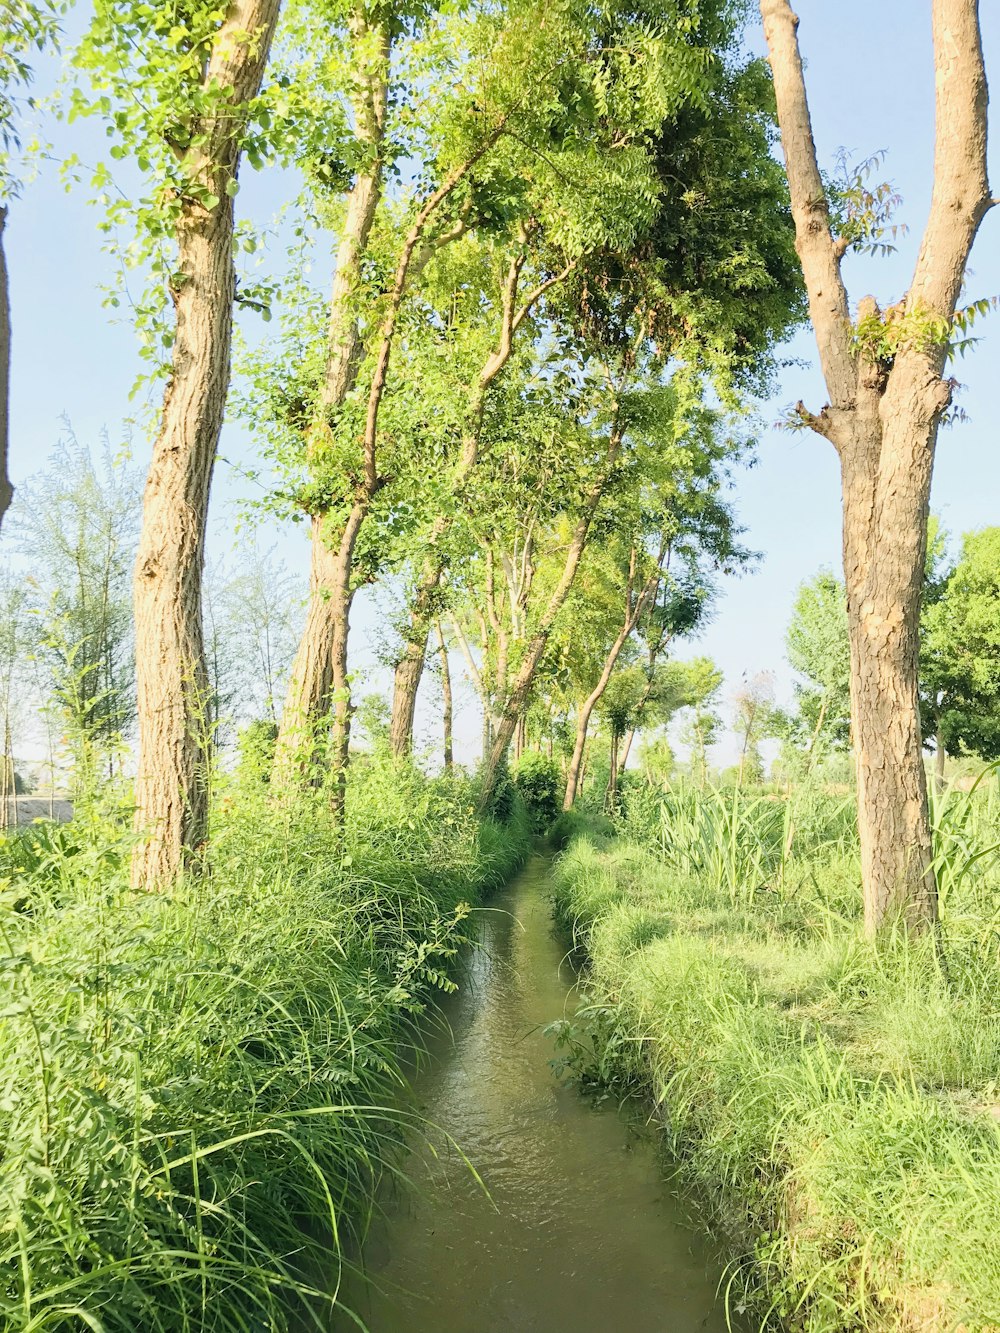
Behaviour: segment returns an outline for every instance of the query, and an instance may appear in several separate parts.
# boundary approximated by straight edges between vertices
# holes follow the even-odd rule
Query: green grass
[[[433,990],[446,987],[470,902],[509,874],[528,847],[523,811],[504,830],[475,820],[468,785],[387,772],[372,764],[355,781],[346,842],[331,828],[323,796],[272,809],[262,786],[245,785],[219,794],[210,873],[166,895],[135,895],[127,887],[128,838],[114,822],[60,830],[39,826],[2,848],[6,881],[0,900],[0,1321],[3,1330],[269,1330],[327,1326],[344,1264],[363,1235],[380,1179],[397,1170],[402,1134],[409,1122],[399,1065]]]
[[[891,936],[873,946],[861,938],[856,852],[840,827],[839,798],[800,794],[791,811],[768,813],[753,801],[728,829],[741,846],[723,846],[695,865],[705,822],[720,817],[697,804],[732,801],[731,794],[676,792],[654,821],[632,807],[629,833],[615,840],[582,828],[556,864],[557,908],[586,948],[598,1046],[596,1076],[627,1080],[652,1092],[671,1150],[747,1258],[734,1274],[733,1292],[751,1299],[769,1323],[817,1333],[853,1330],[982,1330],[1000,1327],[1000,970],[996,910],[1000,885],[995,856],[973,857],[996,842],[997,796],[992,788],[952,796],[938,814],[938,858],[951,858],[944,924],[945,971],[931,941]],[[810,831],[783,853],[778,848],[803,804],[812,808]],[[733,864],[748,867],[747,884],[734,886]]]

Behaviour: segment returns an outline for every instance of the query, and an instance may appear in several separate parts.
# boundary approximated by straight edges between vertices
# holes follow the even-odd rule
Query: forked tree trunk
[[[12,500],[13,490],[9,476],[9,401],[11,354],[11,330],[9,285],[4,246],[4,233],[8,212],[5,207],[0,206],[0,526]]]
[[[916,931],[936,921],[937,905],[918,704],[918,632],[931,477],[938,427],[954,386],[943,378],[948,338],[974,238],[991,202],[986,169],[987,88],[976,0],[931,0],[935,70],[936,133],[931,208],[908,294],[893,310],[882,312],[872,297],[861,301],[856,335],[840,266],[850,243],[832,234],[830,210],[816,158],[794,16],[787,0],[759,0],[771,62],[799,254],[830,403],[816,416],[799,404],[801,420],[833,443],[840,455],[843,490],[843,544],[851,654],[852,733],[856,754],[865,923],[868,933],[897,918]]]
[[[212,474],[228,389],[235,280],[233,260],[233,207],[229,187],[236,178],[240,154],[241,108],[259,92],[278,9],[278,0],[237,0],[228,10],[206,67],[204,86],[228,90],[229,100],[211,121],[204,122],[189,164],[189,176],[219,199],[212,209],[189,197],[184,199],[176,229],[179,256],[172,288],[175,324],[171,374],[144,493],[142,526],[134,580],[137,703],[139,748],[136,788],[136,829],[141,836],[133,854],[131,872],[134,886],[151,889],[169,882],[200,847],[207,833],[208,694],[202,623],[202,579],[206,518]]]

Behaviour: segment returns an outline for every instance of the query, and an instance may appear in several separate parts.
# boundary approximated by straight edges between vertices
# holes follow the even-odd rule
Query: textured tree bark
[[[5,207],[0,206],[0,526],[12,500],[13,490],[9,476],[9,395],[11,360],[11,328],[9,282],[4,246],[4,234],[8,213]]]
[[[435,630],[441,669],[443,704],[443,757],[445,773],[451,771],[453,764],[453,700],[448,649],[441,624],[438,620],[435,624]]]
[[[136,785],[136,827],[141,836],[132,855],[132,885],[150,890],[169,882],[197,852],[207,833],[207,679],[203,637],[201,584],[208,499],[228,389],[235,280],[233,261],[233,205],[227,187],[236,177],[240,154],[240,109],[259,92],[278,10],[278,0],[235,0],[219,30],[205,74],[205,83],[229,90],[230,102],[203,126],[196,158],[190,159],[190,176],[220,200],[211,210],[192,198],[184,199],[177,227],[179,281],[174,284],[175,326],[171,373],[144,493],[142,526],[134,582],[139,752]]]
[[[952,383],[942,378],[948,349],[939,327],[951,325],[974,238],[991,203],[986,170],[987,86],[981,46],[977,0],[932,0],[936,117],[933,190],[930,211],[908,294],[893,310],[882,312],[871,297],[858,304],[861,328],[886,330],[883,346],[854,336],[840,264],[849,244],[832,234],[830,211],[816,159],[794,15],[787,0],[759,0],[771,61],[799,255],[830,402],[817,417],[799,405],[801,420],[833,443],[840,455],[843,492],[843,547],[851,652],[852,732],[856,755],[865,924],[869,934],[895,919],[918,931],[936,920],[937,906],[918,704],[918,643],[920,599],[932,468],[939,421],[951,398]],[[902,322],[893,340],[891,324]]]

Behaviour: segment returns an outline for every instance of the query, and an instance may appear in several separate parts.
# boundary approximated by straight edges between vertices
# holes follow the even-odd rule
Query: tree
[[[1000,528],[992,527],[964,535],[960,560],[940,577],[935,595],[925,602],[922,618],[921,664],[922,706],[926,734],[934,742],[938,781],[943,782],[946,755],[963,750],[990,761],[1000,758]]]
[[[24,483],[10,520],[15,544],[28,563],[27,583],[36,626],[35,649],[50,688],[77,744],[84,748],[76,757],[79,763],[103,755],[111,767],[113,747],[130,732],[136,717],[134,644],[130,589],[140,518],[140,480],[132,467],[114,460],[105,440],[101,465],[96,467],[90,451],[70,434],[56,447],[47,470]]]
[[[825,569],[799,587],[786,635],[786,653],[789,663],[801,678],[795,685],[797,711],[784,727],[786,738],[805,752],[807,766],[811,767],[826,747],[843,750],[850,740],[850,648],[847,620],[847,602],[843,582]]]
[[[762,781],[763,767],[759,749],[760,741],[772,734],[774,717],[774,688],[772,676],[767,672],[759,672],[750,678],[744,677],[744,681],[734,698],[734,730],[742,740],[736,783],[741,786],[746,778],[753,782]]]
[[[163,1],[99,0],[91,28],[77,56],[78,65],[90,71],[97,102],[89,107],[81,96],[75,105],[105,113],[117,138],[112,156],[134,155],[137,165],[155,179],[152,201],[140,205],[140,224],[148,236],[170,237],[177,250],[167,280],[173,311],[169,375],[146,485],[134,587],[139,742],[136,806],[137,842],[132,861],[132,884],[148,890],[170,883],[207,837],[209,744],[204,717],[208,691],[203,634],[201,589],[208,499],[229,384],[234,298],[234,205],[241,152],[256,128],[253,121],[280,0],[236,0],[224,10],[201,0],[181,12]]]
[[[691,774],[704,786],[708,777],[708,750],[716,742],[721,726],[721,719],[715,706],[723,681],[723,674],[708,658],[698,658],[689,664],[691,671],[691,702],[681,737],[690,747]]]
[[[798,405],[799,421],[832,442],[840,457],[843,483],[843,547],[851,652],[852,726],[856,753],[865,925],[870,934],[897,917],[916,931],[937,920],[937,904],[918,703],[918,633],[931,473],[939,424],[954,390],[944,373],[949,350],[976,310],[957,311],[972,244],[991,203],[986,164],[987,88],[976,0],[932,0],[936,125],[931,208],[908,291],[902,300],[885,309],[866,295],[852,320],[841,264],[848,251],[883,244],[887,222],[877,196],[859,185],[833,201],[818,167],[794,14],[787,0],[759,0],[772,71],[799,254],[829,402],[818,414]]]
[[[55,40],[58,30],[59,6],[46,0],[0,0],[0,32],[4,36],[0,46],[0,525],[14,497],[9,475],[9,414],[11,355],[11,315],[8,272],[4,243],[10,201],[18,195],[19,183],[11,156],[19,145],[17,124],[18,112],[17,91],[30,83],[32,72],[28,59],[32,51],[41,51]]]

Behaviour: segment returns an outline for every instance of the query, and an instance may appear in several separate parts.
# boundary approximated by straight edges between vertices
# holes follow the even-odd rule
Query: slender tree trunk
[[[918,705],[918,629],[931,475],[939,421],[951,398],[953,383],[943,378],[950,330],[975,235],[992,202],[986,171],[987,89],[976,0],[932,0],[936,120],[933,188],[929,215],[908,293],[898,305],[884,312],[870,296],[859,303],[855,330],[840,266],[851,242],[833,235],[830,209],[816,157],[794,15],[787,0],[759,0],[770,56],[799,254],[830,403],[817,415],[798,405],[801,420],[833,443],[840,455],[843,492],[843,543],[851,653],[852,736],[856,755],[865,924],[870,935],[884,923],[900,918],[915,931],[936,921],[937,905]]]
[[[619,774],[624,773],[636,732],[636,727],[630,727],[626,732],[623,745],[621,751],[618,768]]]
[[[350,736],[353,711],[348,666],[349,620],[354,591],[352,584],[353,561],[357,540],[369,506],[360,500],[352,508],[336,557],[330,594],[333,635],[331,646],[331,680],[334,711],[330,751],[330,765],[332,773],[331,808],[335,821],[339,824],[343,823],[346,807],[347,771],[350,759]]]
[[[501,320],[498,344],[487,358],[473,386],[467,407],[461,452],[450,482],[451,495],[457,503],[462,500],[478,462],[482,422],[488,388],[507,365],[512,352],[515,334],[542,296],[571,272],[573,264],[537,286],[517,308],[518,281],[526,258],[527,231],[522,231],[518,250],[511,260],[500,292]],[[394,755],[402,758],[411,748],[416,699],[425,659],[428,633],[439,588],[447,566],[447,556],[440,546],[453,521],[449,513],[442,513],[435,519],[429,538],[430,553],[424,563],[411,606],[409,631],[400,658],[395,667],[390,742]]]
[[[441,669],[443,704],[443,756],[445,773],[451,771],[453,764],[453,701],[450,668],[447,646],[440,620],[434,623]]]
[[[428,631],[433,614],[435,597],[443,574],[443,564],[433,559],[431,569],[426,570],[411,607],[409,629],[402,653],[395,665],[390,728],[390,747],[396,758],[403,758],[411,752],[416,703],[425,660]]]
[[[359,81],[355,102],[356,139],[369,155],[367,170],[359,173],[348,194],[345,219],[338,250],[329,308],[326,368],[320,398],[320,416],[311,426],[307,451],[311,464],[334,428],[333,420],[353,388],[362,351],[356,304],[362,265],[381,194],[384,165],[382,160],[391,48],[388,27],[384,23],[371,30],[359,6],[351,18],[352,33],[360,43],[376,33],[378,53]],[[336,618],[346,607],[339,551],[348,539],[346,528],[338,536],[330,532],[324,511],[312,516],[309,600],[305,624],[289,679],[274,758],[274,787],[279,790],[314,776],[318,751],[316,729],[328,715],[334,674],[334,643],[344,633]]]
[[[11,502],[14,493],[9,476],[9,399],[11,356],[11,330],[9,285],[4,246],[4,233],[8,212],[5,207],[0,206],[0,526]]]
[[[567,811],[571,809],[577,794],[577,788],[590,720],[594,709],[606,690],[623,647],[633,632],[648,602],[655,593],[660,577],[659,570],[650,578],[633,606],[631,580],[634,575],[634,564],[628,594],[628,602],[624,623],[609,651],[597,684],[581,706],[578,715],[574,749],[569,766],[563,804],[563,809]]]
[[[613,727],[611,737],[610,760],[610,771],[605,796],[605,810],[609,813],[613,813],[617,805],[619,763],[618,759],[620,738],[619,733]]]
[[[936,731],[935,772],[938,791],[943,792],[946,787],[946,762],[947,756],[942,727],[941,718],[938,716]]]
[[[169,882],[200,847],[207,832],[207,676],[203,640],[201,583],[209,490],[228,389],[235,277],[233,262],[233,208],[229,185],[236,179],[240,153],[240,109],[259,92],[278,9],[278,0],[235,0],[214,42],[204,85],[229,90],[231,104],[202,126],[190,173],[219,199],[212,209],[185,198],[177,224],[178,260],[172,287],[175,315],[172,369],[144,493],[142,526],[134,582],[137,697],[139,752],[136,785],[136,827],[141,836],[132,858],[132,883],[147,890]]]
[[[480,801],[482,808],[492,794],[501,766],[507,754],[518,720],[526,707],[537,670],[547,646],[554,622],[570,591],[585,548],[592,520],[600,502],[609,473],[620,449],[620,436],[614,431],[609,447],[604,472],[592,488],[568,549],[561,578],[552,593],[535,632],[526,649],[513,684],[507,688],[503,711],[495,724],[491,750],[483,771]]]

